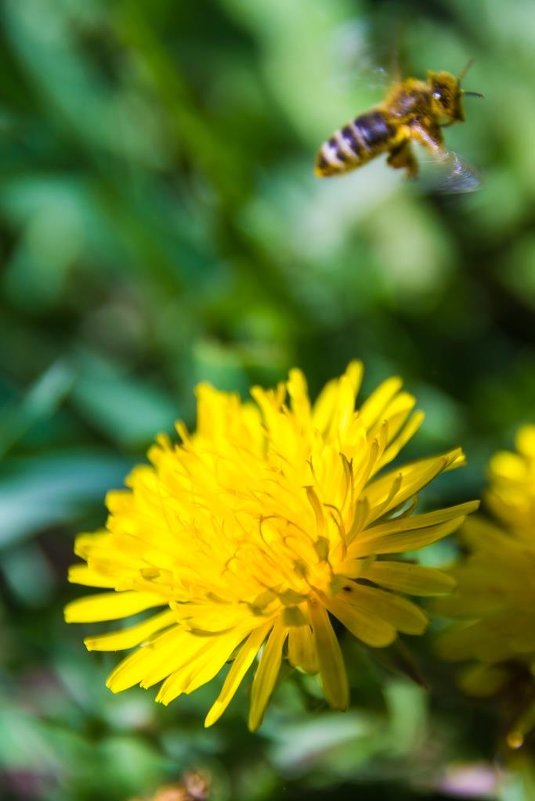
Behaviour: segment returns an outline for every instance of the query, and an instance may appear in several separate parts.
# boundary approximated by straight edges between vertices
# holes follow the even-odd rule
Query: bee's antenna
[[[474,62],[472,57],[466,64],[464,68],[460,72],[457,80],[459,85],[466,75],[468,71]],[[470,96],[475,97],[484,98],[484,95],[478,92],[461,90],[463,96]]]
[[[393,82],[400,82],[402,79],[402,71],[401,64],[403,56],[402,53],[402,44],[404,36],[404,26],[400,18],[394,20],[392,32],[392,38],[393,44],[390,55],[390,76]]]
[[[474,58],[470,58],[464,67],[461,71],[458,76],[458,83],[460,84],[461,82],[464,78],[474,62]]]

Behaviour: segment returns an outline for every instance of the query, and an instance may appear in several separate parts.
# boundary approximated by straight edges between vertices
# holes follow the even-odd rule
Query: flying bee
[[[470,66],[470,61],[458,77],[446,71],[428,71],[426,81],[411,77],[395,82],[383,102],[340,128],[322,145],[316,157],[315,174],[320,177],[344,174],[365,164],[384,152],[389,154],[386,162],[393,168],[405,170],[409,179],[418,176],[418,164],[413,151],[412,142],[418,143],[431,153],[435,161],[448,169],[448,177],[445,186],[447,191],[469,191],[476,188],[479,182],[475,172],[462,162],[458,156],[445,148],[441,129],[454,123],[464,121],[463,96],[483,97],[480,93],[463,91],[461,81]]]

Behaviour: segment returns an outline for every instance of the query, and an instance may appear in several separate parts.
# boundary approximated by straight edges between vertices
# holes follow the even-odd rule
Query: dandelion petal
[[[314,636],[319,667],[324,693],[331,706],[337,709],[347,709],[349,702],[349,690],[346,671],[340,647],[325,609],[317,600],[313,599],[308,605]]]
[[[260,648],[270,629],[272,624],[268,623],[252,632],[240,649],[226,677],[222,690],[206,716],[204,725],[208,727],[214,724],[223,713],[232,699],[245,675],[253,662]]]

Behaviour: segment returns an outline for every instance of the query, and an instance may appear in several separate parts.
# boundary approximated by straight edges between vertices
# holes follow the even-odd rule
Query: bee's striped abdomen
[[[395,132],[382,111],[376,110],[362,115],[335,132],[330,139],[324,142],[317,155],[315,171],[318,176],[324,177],[339,173],[345,173],[365,163],[383,150],[388,149],[389,143]]]

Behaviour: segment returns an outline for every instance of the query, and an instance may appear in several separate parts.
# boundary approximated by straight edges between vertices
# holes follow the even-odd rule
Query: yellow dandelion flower
[[[348,706],[348,684],[341,650],[331,622],[334,617],[364,644],[378,648],[391,644],[399,632],[421,635],[428,623],[424,612],[404,595],[433,595],[450,591],[454,581],[442,572],[390,556],[426,546],[454,531],[477,504],[469,503],[415,515],[416,494],[443,471],[462,465],[464,458],[460,449],[384,471],[421,424],[422,416],[397,377],[383,382],[356,412],[355,402],[362,378],[362,364],[353,361],[341,377],[328,383],[312,406],[303,373],[292,369],[287,382],[270,391],[253,387],[251,403],[202,383],[197,389],[198,417],[195,434],[178,423],[179,446],[163,435],[149,452],[150,465],[135,468],[127,482],[129,489],[108,494],[109,517],[106,530],[77,537],[76,552],[86,562],[71,568],[70,581],[111,591],[70,602],[65,612],[68,622],[110,621],[157,609],[132,627],[86,639],[88,650],[118,650],[136,648],[110,675],[108,685],[115,693],[137,684],[146,688],[163,681],[156,699],[165,704],[206,684],[231,662],[221,691],[204,723],[211,726],[223,713],[252,664],[259,658],[252,684],[249,726],[254,730],[260,725],[283,659],[306,673],[319,673],[325,697],[333,708],[344,709]]]
[[[485,497],[486,505],[494,518],[494,522],[479,515],[466,522],[461,535],[468,552],[448,571],[457,583],[456,591],[449,598],[441,600],[436,606],[440,612],[459,621],[444,633],[438,641],[439,652],[446,659],[471,661],[471,666],[460,674],[461,686],[471,694],[485,696],[507,688],[508,682],[514,684],[512,706],[524,707],[518,716],[512,708],[511,718],[515,719],[510,730],[509,741],[511,745],[520,745],[527,730],[535,724],[534,686],[535,656],[535,425],[521,427],[516,436],[516,452],[499,452],[490,461],[488,490]]]
[[[526,425],[519,429],[516,436],[517,453],[499,452],[491,459],[489,471],[490,485],[486,497],[486,503],[489,509],[505,527],[515,530],[520,537],[527,537],[528,541],[534,541],[535,537],[532,533],[535,525],[535,425]]]

